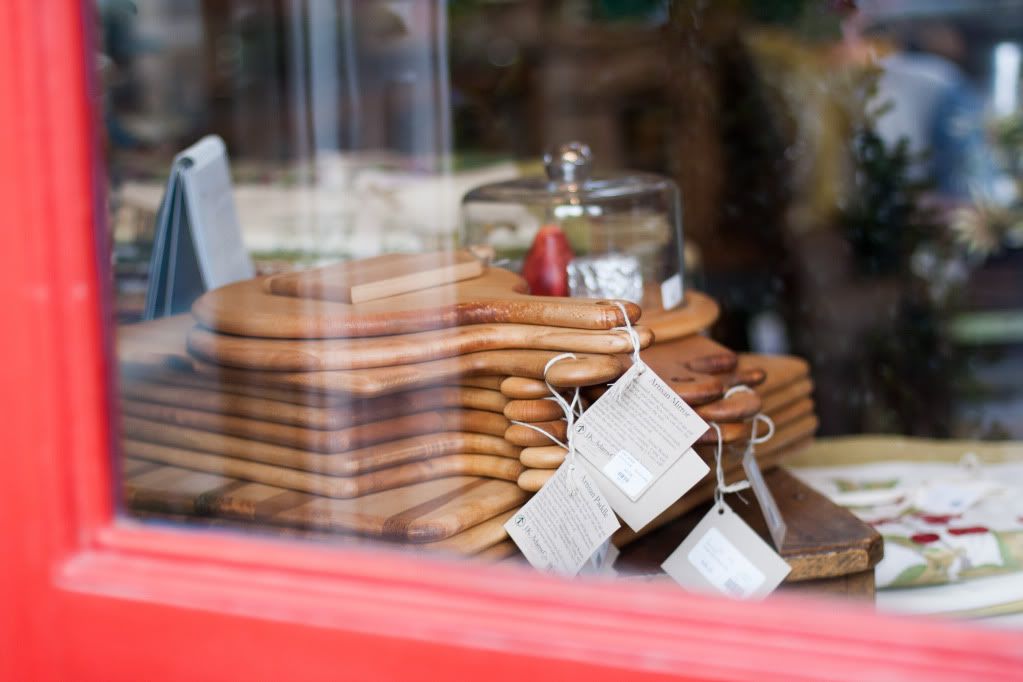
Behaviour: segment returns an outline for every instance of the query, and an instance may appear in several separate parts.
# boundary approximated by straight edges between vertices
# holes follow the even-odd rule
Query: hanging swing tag
[[[722,594],[736,599],[761,599],[774,590],[790,572],[791,567],[724,502],[720,501],[714,505],[684,541],[662,564],[662,569],[684,588],[694,591]]]
[[[776,549],[781,551],[787,531],[787,525],[775,500],[763,477],[763,475],[755,456],[753,444],[751,442],[747,447],[742,460],[742,466],[762,512],[769,532]]]
[[[614,513],[597,486],[583,469],[565,461],[553,476],[503,527],[529,562],[536,568],[572,576],[576,575],[620,525]]]
[[[639,363],[630,368],[607,393],[591,405],[575,425],[574,441],[576,450],[602,475],[601,487],[606,490],[608,481],[634,503],[676,463],[710,426],[649,367]]]

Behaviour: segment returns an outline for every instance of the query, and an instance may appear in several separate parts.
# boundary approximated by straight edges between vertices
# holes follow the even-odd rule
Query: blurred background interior
[[[156,213],[173,155],[209,132],[228,143],[243,238],[260,271],[269,272],[351,257],[443,247],[458,237],[460,197],[473,186],[538,171],[543,149],[576,138],[591,145],[598,168],[645,170],[672,176],[683,188],[688,280],[722,303],[715,338],[735,350],[799,353],[812,362],[823,435],[869,432],[964,438],[1023,438],[1023,238],[1023,119],[1019,100],[1023,39],[1023,0],[448,0],[100,0],[96,5],[99,102],[103,116],[118,317],[125,322],[141,315]]]

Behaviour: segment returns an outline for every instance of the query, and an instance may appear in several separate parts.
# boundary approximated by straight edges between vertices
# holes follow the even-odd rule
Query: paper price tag
[[[682,278],[680,272],[662,282],[660,286],[661,290],[662,306],[664,310],[670,310],[681,304],[684,296]]]
[[[571,464],[565,462],[552,477],[503,527],[529,562],[536,568],[572,576],[576,575],[602,545],[621,525],[597,486],[583,468],[577,466],[570,471]]]
[[[603,467],[602,472],[616,484],[631,499],[637,499],[642,491],[648,486],[653,479],[653,475],[635,458],[625,450],[619,450],[617,454]]]
[[[662,564],[663,570],[683,587],[695,591],[716,593],[739,599],[760,599],[772,592],[791,570],[788,564],[777,554],[725,503],[721,502],[713,507],[683,542]]]
[[[626,387],[624,391],[610,391],[595,402],[575,424],[573,442],[577,452],[634,502],[659,478],[679,460],[683,453],[710,427],[650,367],[634,365],[616,382]]]
[[[742,465],[746,476],[756,497],[766,522],[771,537],[776,549],[781,551],[787,531],[787,525],[773,496],[765,481],[751,445],[747,447],[742,460]]]

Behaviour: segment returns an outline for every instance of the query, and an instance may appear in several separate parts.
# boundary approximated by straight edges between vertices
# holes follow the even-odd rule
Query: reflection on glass
[[[1019,10],[976,3],[672,2],[125,2],[97,3],[119,327],[126,513],[334,542],[383,541],[411,550],[525,562],[504,525],[534,518],[522,510],[570,458],[605,490],[623,524],[580,570],[666,579],[659,564],[694,530],[721,484],[756,478],[741,464],[750,442],[789,531],[779,551],[793,568],[782,587],[873,597],[891,607],[977,614],[1012,610],[993,582],[980,603],[967,600],[961,587],[1016,578],[1020,557],[1020,386],[1021,148]],[[636,360],[642,362],[709,424],[693,436],[694,480],[665,492],[664,461],[679,462],[689,446],[646,448],[661,423],[638,409],[608,459],[569,448],[574,429]],[[174,158],[211,134],[223,141],[231,184],[204,179],[213,146]],[[725,499],[765,539],[768,523],[753,496]],[[542,154],[575,140],[589,146],[564,147],[547,177]],[[615,476],[641,495],[616,499]],[[929,589],[927,602],[898,591],[906,586]],[[640,506],[657,518],[633,528]],[[587,159],[583,176],[565,159]]]

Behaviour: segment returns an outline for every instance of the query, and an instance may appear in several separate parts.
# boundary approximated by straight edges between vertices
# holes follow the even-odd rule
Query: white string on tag
[[[641,343],[638,332],[634,329],[624,304],[619,301],[612,301],[621,311],[626,325],[613,328],[612,331],[624,331],[628,336],[632,345],[631,357],[632,361],[632,368],[609,388],[612,400],[619,401],[623,398],[625,392],[632,382],[645,371],[646,366],[640,356]]]
[[[723,452],[723,436],[720,426],[715,422],[709,422],[711,427],[716,431],[717,439],[715,454],[716,484],[714,495],[715,501],[715,505],[719,505],[723,503],[724,495],[728,493],[736,493],[750,488],[750,482],[744,479],[732,484],[726,484],[725,479],[722,460]]]
[[[573,353],[562,353],[552,358],[546,363],[543,373],[545,384],[552,395],[547,398],[556,402],[562,409],[565,415],[567,443],[563,442],[545,430],[532,424],[514,420],[510,423],[524,426],[545,435],[553,442],[567,449],[564,463],[568,465],[569,482],[572,489],[570,494],[576,494],[577,484],[575,475],[574,448],[573,439],[574,431],[573,427],[577,414],[581,414],[580,401],[580,391],[578,387],[574,389],[574,393],[571,402],[565,399],[547,380],[547,375],[551,367],[558,362],[565,359],[577,359]]]

